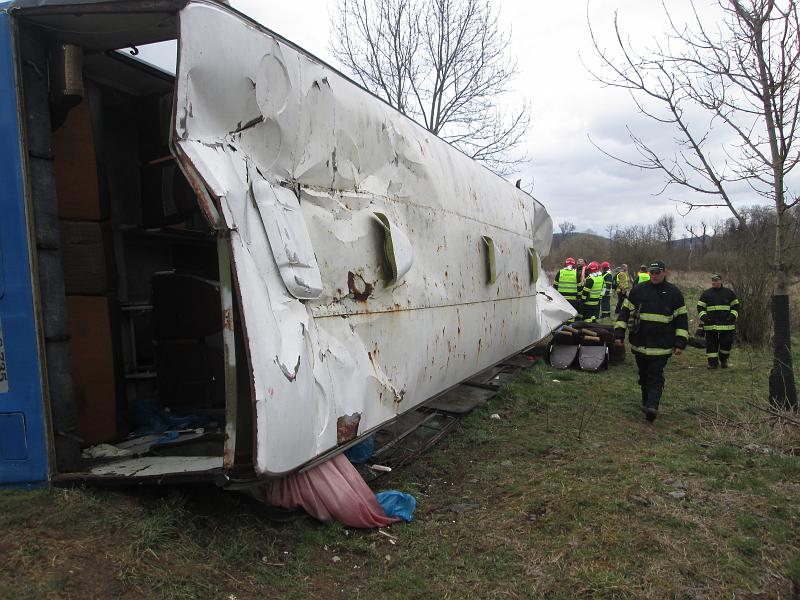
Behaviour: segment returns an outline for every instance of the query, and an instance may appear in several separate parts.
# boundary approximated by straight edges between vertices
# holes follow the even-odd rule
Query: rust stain
[[[223,316],[223,327],[225,330],[232,331],[234,330],[234,326],[233,311],[231,307],[229,307],[224,309]]]
[[[478,342],[477,353],[480,354],[481,348],[482,338],[479,338]]]
[[[361,417],[361,413],[356,412],[351,415],[343,415],[337,419],[337,444],[341,444],[351,440],[356,437]]]
[[[373,285],[365,281],[361,275],[350,271],[348,274],[348,286],[350,294],[355,301],[364,302],[368,299],[374,289]]]

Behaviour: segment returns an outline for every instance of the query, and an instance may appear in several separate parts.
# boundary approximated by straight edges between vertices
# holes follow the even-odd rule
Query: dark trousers
[[[709,364],[717,364],[718,359],[724,363],[728,360],[731,351],[734,335],[734,331],[724,331],[708,330],[705,332],[706,344],[706,354]]]
[[[663,372],[670,355],[664,356],[646,356],[638,353],[634,353],[639,375],[638,382],[640,386],[642,394],[642,406],[658,409],[665,381]]]
[[[624,292],[618,292],[617,294],[618,298],[614,313],[617,314],[621,311],[623,302],[627,298],[627,294]]]
[[[600,314],[600,304],[593,305],[591,306],[584,304],[582,308],[582,312],[583,320],[587,322],[594,322],[599,318]]]
[[[601,298],[601,318],[606,317],[610,317],[610,306],[611,300],[610,295],[606,295]]]

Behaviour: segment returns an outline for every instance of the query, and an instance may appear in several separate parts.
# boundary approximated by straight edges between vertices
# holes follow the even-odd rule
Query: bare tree
[[[559,222],[558,226],[562,236],[562,241],[567,239],[570,235],[574,233],[576,229],[576,227],[572,222],[568,221],[564,221],[560,223]]]
[[[771,304],[773,321],[773,365],[769,380],[770,401],[776,405],[798,407],[791,351],[788,287],[790,266],[786,263],[788,211],[799,202],[796,192],[790,189],[787,177],[800,160],[795,144],[800,110],[800,24],[796,0],[717,0],[724,18],[706,23],[695,8],[692,23],[686,26],[672,21],[665,4],[664,9],[669,29],[664,41],[643,52],[637,51],[624,35],[615,16],[614,25],[617,53],[602,48],[590,26],[591,37],[602,64],[602,72],[594,75],[604,84],[628,90],[640,113],[672,129],[678,145],[672,154],[666,154],[628,130],[639,157],[635,159],[612,156],[626,164],[663,173],[667,186],[676,185],[694,192],[687,209],[709,206],[726,207],[743,231],[748,231],[755,243],[755,235],[732,195],[734,186],[743,182],[774,206],[776,217],[773,229],[772,269],[774,276]],[[736,143],[719,144],[723,128]]]
[[[671,249],[674,237],[675,223],[675,219],[674,215],[668,214],[664,214],[656,221],[655,226],[657,235],[664,243],[667,250]]]
[[[526,102],[517,110],[507,114],[498,104],[517,72],[516,63],[508,57],[509,35],[500,30],[497,13],[489,0],[338,0],[337,11],[333,16],[332,53],[369,90],[469,156],[482,162],[499,174],[507,174],[526,157],[514,154],[529,126],[529,107]]]

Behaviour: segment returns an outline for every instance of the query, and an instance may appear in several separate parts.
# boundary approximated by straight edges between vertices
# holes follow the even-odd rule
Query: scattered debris
[[[769,447],[761,445],[754,443],[749,443],[742,448],[747,451],[752,453],[765,454],[769,454],[773,451]]]
[[[128,456],[132,453],[128,450],[123,448],[119,448],[110,444],[97,444],[99,445],[84,449],[81,454],[83,458],[107,458]]]
[[[460,514],[479,508],[479,504],[469,503],[457,503],[459,504],[454,504],[447,507],[448,511]]]
[[[331,562],[337,563],[341,561],[341,558],[338,556],[333,556],[331,560],[333,561]]]
[[[490,415],[490,419],[497,420],[501,420],[501,419],[500,415],[496,413],[493,413]]]
[[[670,497],[676,500],[680,500],[685,498],[686,497],[686,493],[682,491],[674,491],[669,493]]]
[[[381,529],[380,528],[377,532],[382,535],[386,537],[396,541],[398,538]]]

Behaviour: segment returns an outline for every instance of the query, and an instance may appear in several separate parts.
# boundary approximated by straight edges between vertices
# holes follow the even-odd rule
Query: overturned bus
[[[433,135],[310,54],[227,6],[209,1],[165,0],[19,0],[0,7],[0,173],[0,484],[17,485],[72,479],[143,481],[260,479],[291,472],[333,453],[482,370],[535,343],[572,315],[571,307],[550,286],[539,259],[549,251],[553,223],[541,204]],[[137,46],[177,39],[177,68],[174,76],[131,57]],[[107,443],[119,454],[80,452]],[[188,443],[160,443],[166,429]]]

